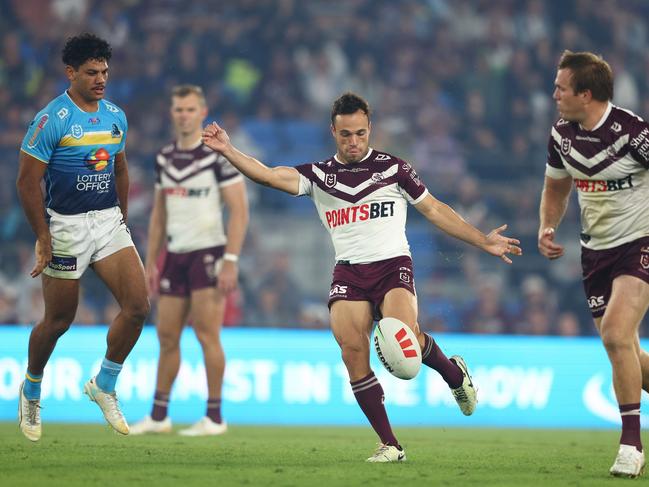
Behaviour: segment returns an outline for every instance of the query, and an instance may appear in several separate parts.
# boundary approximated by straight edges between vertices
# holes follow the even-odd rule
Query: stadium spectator
[[[172,90],[170,111],[176,137],[174,141],[161,149],[155,161],[156,172],[155,201],[149,226],[146,265],[149,293],[154,296],[159,290],[157,331],[160,347],[156,385],[151,414],[131,427],[131,434],[172,432],[172,423],[168,413],[171,390],[180,367],[180,340],[182,331],[190,315],[192,327],[202,347],[207,378],[207,400],[205,416],[179,434],[187,436],[219,435],[227,432],[227,425],[222,416],[221,403],[225,358],[220,339],[220,331],[223,324],[227,295],[238,287],[238,263],[248,223],[248,208],[244,179],[228,161],[201,142],[202,127],[208,112],[202,87],[183,83]],[[158,269],[158,260],[165,243],[167,250],[161,270]],[[228,212],[227,229],[220,211],[223,204]]]
[[[262,136],[260,126],[272,133],[288,120],[297,127],[317,110],[306,100],[295,53],[301,47],[315,53],[333,38],[348,61],[339,80],[346,89],[355,88],[372,100],[380,117],[373,129],[375,144],[418,161],[431,190],[450,201],[464,171],[479,177],[482,194],[495,219],[512,222],[511,232],[525,239],[518,225],[536,221],[536,203],[519,205],[510,196],[515,193],[539,197],[539,164],[553,112],[548,92],[552,89],[557,52],[564,48],[603,51],[614,66],[621,62],[636,87],[640,113],[649,113],[648,38],[645,19],[649,16],[649,3],[640,1],[567,0],[558,4],[536,0],[489,2],[476,0],[405,2],[399,9],[389,0],[363,0],[336,3],[335,9],[318,2],[277,1],[221,3],[208,9],[199,2],[72,2],[91,6],[84,15],[76,16],[74,30],[107,29],[118,60],[111,68],[117,72],[108,88],[112,97],[121,101],[130,123],[129,163],[143,188],[153,187],[149,162],[170,134],[165,119],[168,108],[161,94],[170,90],[180,67],[174,51],[187,39],[191,39],[200,55],[200,63],[187,73],[188,80],[209,80],[204,89],[210,107],[234,111],[269,162],[298,148],[323,156],[330,151],[325,141],[305,148],[299,137],[281,137],[281,151],[275,138]],[[0,0],[0,30],[3,39],[0,67],[11,66],[19,76],[0,77],[0,167],[15,175],[15,151],[33,114],[66,88],[54,77],[43,75],[56,69],[61,32],[70,32],[70,22],[53,13],[55,3],[41,0]],[[309,220],[302,204],[287,204],[288,198],[257,198],[252,218],[279,223],[288,213],[307,232],[318,232],[318,223]],[[249,98],[232,98],[224,85],[226,68],[232,58],[246,61],[261,75]],[[393,59],[402,48],[416,52],[416,73],[407,93],[393,84]],[[509,270],[502,285],[509,296],[520,297],[517,285],[527,272],[544,273],[541,262],[528,254],[524,265]],[[318,291],[328,284],[326,275],[309,275],[293,272],[307,302],[324,301]],[[436,269],[454,289],[463,282],[462,259],[436,259]],[[472,123],[467,101],[474,90],[482,95],[488,121]],[[15,226],[1,214],[0,223],[15,232],[10,242],[31,243],[30,227],[20,218]],[[13,245],[0,248],[0,268],[12,279],[17,279]],[[561,294],[560,310],[575,312],[583,325],[584,303]],[[147,220],[129,220],[136,245],[145,245]],[[488,144],[473,147],[474,128],[486,125],[494,139]],[[283,246],[305,259],[311,257],[289,235],[281,235]],[[548,273],[549,287],[565,289],[567,281],[553,272]],[[509,24],[496,45],[490,24],[501,25],[504,19]],[[577,225],[578,211],[566,214],[566,224]],[[245,265],[252,255],[244,251],[242,272],[255,267]],[[507,93],[509,83],[520,87],[515,98]],[[591,11],[603,11],[605,20],[598,14],[593,28]],[[357,80],[367,68],[372,79]],[[409,226],[426,225],[415,216]],[[403,28],[394,29],[395,19],[403,19]],[[462,297],[452,296],[455,306],[462,306]],[[259,252],[268,252],[269,246],[262,242]],[[496,48],[509,56],[493,56]],[[327,126],[321,125],[321,133],[326,136]],[[615,94],[624,95],[621,84]],[[598,44],[608,38],[612,44]],[[536,230],[530,234],[536,243]]]

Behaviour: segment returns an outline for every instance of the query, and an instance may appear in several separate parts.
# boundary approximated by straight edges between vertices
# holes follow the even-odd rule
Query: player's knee
[[[179,339],[180,337],[176,334],[158,334],[160,349],[161,354],[166,354],[174,352],[179,348]]]
[[[63,335],[69,328],[74,318],[74,315],[62,315],[47,319],[44,322],[46,326],[55,336],[59,337]]]
[[[132,301],[126,305],[122,308],[122,312],[128,316],[130,321],[131,321],[137,326],[142,326],[150,311],[150,303],[148,298],[144,296],[144,298]]]
[[[367,347],[360,343],[351,342],[341,344],[341,352],[343,361],[347,364],[353,363],[359,360],[364,358],[369,352]]]
[[[601,335],[602,341],[608,353],[614,353],[634,350],[635,344],[633,336],[628,336],[629,334],[624,332],[617,327],[609,327],[603,326],[602,328]]]
[[[209,330],[208,331],[204,330],[195,329],[196,336],[201,345],[204,346],[208,345],[212,346],[220,344],[220,340],[219,333],[215,331]]]

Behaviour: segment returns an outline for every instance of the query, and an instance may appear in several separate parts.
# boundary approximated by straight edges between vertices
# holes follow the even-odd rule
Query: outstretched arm
[[[554,242],[555,232],[559,225],[566,211],[572,186],[572,178],[554,179],[546,176],[540,204],[540,224],[538,238],[538,247],[541,254],[551,260],[556,259],[562,256],[564,252],[564,247]]]
[[[215,122],[205,127],[202,136],[202,140],[207,146],[220,153],[234,166],[243,174],[254,181],[260,184],[284,191],[295,196],[299,193],[299,183],[300,177],[298,172],[295,168],[281,166],[270,168],[258,160],[241,152],[232,145],[227,132],[223,129]]]
[[[506,254],[522,255],[522,250],[517,246],[520,242],[516,239],[507,237],[499,234],[508,227],[503,225],[486,235],[466,221],[449,206],[438,200],[429,194],[414,207],[432,223],[450,236],[460,239],[502,259],[505,263],[512,264],[511,260]]]

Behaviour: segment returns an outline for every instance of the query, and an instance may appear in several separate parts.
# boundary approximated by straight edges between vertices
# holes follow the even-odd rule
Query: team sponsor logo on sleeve
[[[69,112],[69,111],[67,108],[63,107],[57,112],[57,116],[62,120],[68,116]]]
[[[644,128],[638,135],[631,140],[630,145],[633,148],[637,150],[638,155],[640,155],[645,161],[649,161],[649,128]]]
[[[61,271],[77,271],[77,257],[59,256],[53,255],[48,267],[54,270]]]
[[[560,147],[561,153],[565,156],[566,156],[570,153],[571,147],[571,141],[568,137],[563,137],[561,143],[561,149]]]
[[[74,124],[71,128],[71,136],[77,140],[82,138],[84,134],[84,132],[82,126],[78,124]]]
[[[27,144],[29,148],[33,148],[37,146],[39,141],[39,136],[42,130],[46,125],[49,119],[49,114],[44,114],[39,120],[37,125],[32,135]]]

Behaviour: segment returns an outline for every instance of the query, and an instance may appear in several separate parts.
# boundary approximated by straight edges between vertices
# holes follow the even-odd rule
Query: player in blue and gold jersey
[[[120,410],[115,393],[115,382],[125,360],[139,337],[144,320],[149,310],[143,267],[126,226],[129,178],[125,152],[125,143],[128,126],[125,114],[119,107],[103,99],[107,80],[111,49],[107,42],[91,34],[69,38],[63,50],[62,57],[70,87],[40,111],[32,122],[22,143],[17,187],[22,206],[36,236],[35,263],[31,277],[41,275],[46,315],[33,329],[30,337],[27,373],[19,394],[19,420],[21,430],[28,439],[36,441],[41,437],[40,404],[40,386],[44,368],[60,336],[65,333],[74,319],[78,303],[80,277],[89,266],[103,280],[122,308],[110,327],[107,339],[107,351],[99,373],[85,384],[84,392],[99,405],[108,423],[119,433],[128,434],[129,428]],[[41,180],[45,180],[45,196],[40,189]]]

